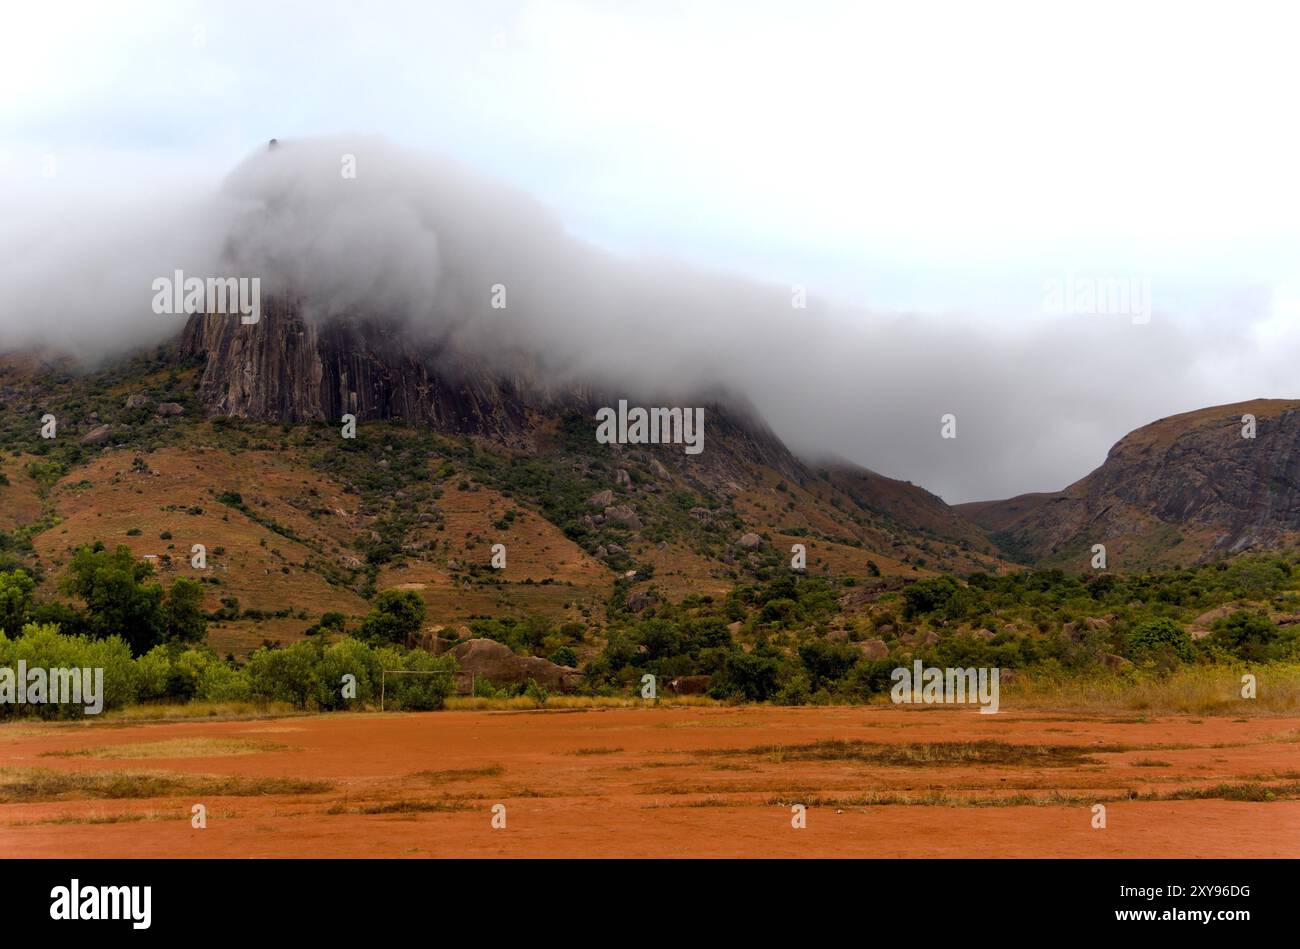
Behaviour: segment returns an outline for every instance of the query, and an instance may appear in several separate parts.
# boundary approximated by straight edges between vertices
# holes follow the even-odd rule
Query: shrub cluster
[[[28,624],[15,639],[0,633],[0,667],[17,668],[18,660],[25,660],[28,668],[103,668],[105,711],[143,702],[198,700],[212,702],[286,702],[297,708],[320,710],[355,709],[378,703],[382,684],[386,709],[439,709],[452,688],[456,659],[390,645],[372,646],[346,636],[329,644],[320,636],[284,648],[262,647],[243,664],[221,659],[206,646],[160,645],[135,658],[127,642],[117,635],[100,639],[81,635],[63,635],[52,625]],[[85,713],[81,705],[31,704],[0,704],[0,717],[26,715],[50,718],[79,718]],[[355,694],[343,695],[347,675],[355,677]],[[392,670],[421,674],[394,675]]]

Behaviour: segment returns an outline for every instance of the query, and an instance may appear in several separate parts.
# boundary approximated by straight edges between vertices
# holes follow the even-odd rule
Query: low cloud
[[[546,378],[687,394],[720,388],[744,395],[792,447],[808,456],[837,455],[922,485],[953,502],[1063,487],[1101,462],[1109,445],[1131,428],[1170,413],[1257,396],[1285,397],[1294,335],[1267,287],[1243,286],[1203,294],[1172,310],[1155,285],[1151,323],[1138,324],[1124,315],[1051,315],[1001,324],[988,312],[900,315],[811,294],[801,309],[792,286],[702,270],[680,261],[613,254],[569,235],[557,216],[527,195],[445,157],[401,148],[381,140],[339,136],[260,147],[220,182],[197,177],[124,193],[119,187],[28,193],[0,227],[0,349],[48,344],[92,360],[168,339],[184,319],[151,312],[151,281],[179,269],[192,276],[260,276],[263,292],[300,296],[313,320],[345,315],[390,319],[512,371],[524,361]],[[940,415],[957,415],[958,438],[940,439]],[[1041,292],[1036,283],[1016,288],[1019,295]]]

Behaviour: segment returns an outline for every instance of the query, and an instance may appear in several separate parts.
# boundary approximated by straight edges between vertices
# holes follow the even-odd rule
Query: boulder
[[[707,675],[693,675],[674,678],[669,683],[669,690],[677,695],[702,694],[707,690],[711,677]]]
[[[762,538],[757,533],[751,532],[747,532],[740,537],[737,542],[741,546],[750,549],[758,548],[762,542]]]
[[[604,510],[604,516],[607,524],[623,527],[629,530],[638,531],[642,529],[643,525],[633,508],[628,505],[607,506]]]
[[[125,401],[124,406],[127,409],[137,409],[146,407],[149,403],[149,398],[145,395],[141,393],[130,394]]]
[[[112,430],[110,425],[106,424],[102,424],[92,429],[80,439],[81,444],[88,445],[99,445],[107,442],[111,436]]]
[[[423,630],[408,637],[407,648],[418,648],[436,655],[441,655],[453,646],[454,640],[442,635],[445,627],[438,626]]]
[[[1116,670],[1122,670],[1132,668],[1134,664],[1127,659],[1114,654],[1104,653],[1100,657],[1100,661],[1102,665],[1108,668]]]
[[[860,642],[857,644],[864,657],[871,660],[879,660],[887,658],[889,651],[887,646],[883,639],[869,639]]]
[[[588,498],[586,503],[591,507],[603,509],[614,504],[615,496],[611,490],[606,489],[599,492]]]
[[[457,660],[459,666],[456,678],[456,690],[462,694],[471,693],[475,678],[487,679],[494,687],[523,684],[531,679],[544,689],[565,692],[572,691],[580,686],[583,676],[573,668],[559,665],[538,657],[516,655],[508,646],[490,639],[471,639],[455,645],[450,652]]]
[[[178,416],[184,414],[184,409],[181,404],[173,402],[164,402],[158,404],[155,408],[155,414],[162,416]]]
[[[713,524],[713,516],[711,511],[704,507],[697,506],[689,509],[689,515],[700,524],[707,526]]]
[[[995,635],[993,632],[987,629],[982,628],[973,632],[972,635],[976,638],[987,641],[993,639]]]
[[[651,594],[645,591],[634,591],[629,593],[625,601],[625,605],[628,610],[634,613],[638,613],[657,602],[656,598]],[[635,570],[631,573],[635,576]]]

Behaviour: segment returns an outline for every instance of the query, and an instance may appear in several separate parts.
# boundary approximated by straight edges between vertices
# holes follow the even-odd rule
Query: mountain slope
[[[957,511],[989,532],[1008,555],[1044,564],[1086,569],[1092,544],[1105,543],[1111,567],[1136,569],[1161,564],[1185,564],[1247,549],[1270,549],[1300,541],[1300,400],[1258,400],[1196,410],[1159,420],[1134,431],[1116,443],[1100,467],[1063,491],[1023,495],[1005,500],[958,504]],[[1243,438],[1243,415],[1256,416],[1256,437]]]
[[[194,575],[188,561],[192,543],[206,546],[205,607],[215,614],[208,641],[221,652],[245,653],[265,640],[295,640],[327,610],[359,617],[376,590],[397,586],[419,591],[435,624],[461,624],[475,617],[537,615],[592,631],[602,629],[610,613],[648,602],[727,593],[737,583],[789,573],[792,545],[805,545],[809,572],[891,582],[947,571],[1005,570],[989,545],[966,540],[975,529],[921,489],[865,472],[809,466],[790,452],[742,402],[725,395],[641,403],[705,405],[705,451],[688,456],[681,445],[607,445],[596,442],[594,410],[618,398],[576,386],[541,386],[527,370],[508,374],[380,324],[338,322],[319,328],[272,304],[258,326],[192,319],[175,344],[94,370],[46,360],[15,360],[0,392],[0,465],[8,474],[0,569],[21,564],[41,578],[40,595],[49,598],[76,548],[98,541],[152,558],[162,579]],[[39,420],[47,411],[59,419],[58,438],[41,439]],[[509,551],[506,570],[490,569],[491,547],[500,542]],[[357,438],[340,437],[343,409],[358,415]]]

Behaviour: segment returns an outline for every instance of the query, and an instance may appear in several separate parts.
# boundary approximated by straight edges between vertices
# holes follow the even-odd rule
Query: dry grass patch
[[[1101,763],[1090,754],[1099,750],[1070,745],[1024,745],[995,741],[890,744],[838,739],[819,741],[802,745],[771,745],[740,749],[717,749],[689,752],[701,756],[744,756],[764,758],[777,764],[786,761],[850,761],[887,766],[997,765],[1028,767],[1072,767]]]
[[[1166,676],[1151,672],[1137,672],[1126,675],[1105,674],[1082,676],[1049,675],[1026,669],[1014,684],[1003,687],[1003,707],[1043,707],[1113,713],[1122,710],[1156,714],[1233,715],[1243,718],[1300,713],[1300,663],[1290,662],[1245,666],[1182,666]],[[1241,695],[1243,674],[1256,675],[1258,687],[1257,698],[1245,700]]]
[[[191,701],[180,703],[148,703],[132,705],[122,709],[106,712],[97,717],[104,723],[123,724],[159,721],[188,721],[197,720],[234,721],[288,717],[302,717],[309,713],[282,702],[219,702]]]
[[[350,804],[341,802],[331,806],[324,812],[331,816],[346,815],[409,815],[432,812],[437,813],[466,811],[473,809],[474,805],[460,799],[427,800],[404,800]]]
[[[438,770],[429,770],[411,773],[408,777],[419,779],[435,784],[477,779],[477,778],[501,776],[505,770],[502,765],[494,763],[475,768]]]
[[[289,746],[268,741],[251,739],[194,737],[151,742],[128,743],[87,749],[45,752],[40,757],[84,757],[106,759],[192,758],[234,756],[283,751],[288,750]]]
[[[333,789],[329,782],[294,778],[250,778],[235,776],[195,775],[171,772],[109,771],[69,771],[40,768],[0,768],[0,803],[30,803],[70,799],[137,799],[197,795],[220,796],[299,795],[319,793]]]

